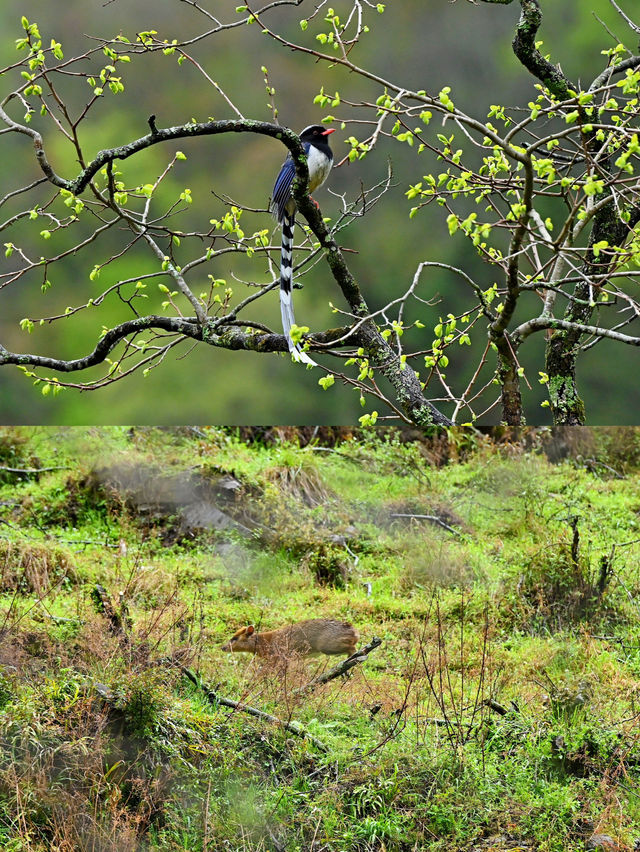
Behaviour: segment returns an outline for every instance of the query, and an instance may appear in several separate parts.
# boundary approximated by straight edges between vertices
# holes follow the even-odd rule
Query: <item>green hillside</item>
[[[213,429],[4,429],[0,434],[0,846],[12,852],[56,850],[305,850],[387,850],[582,850],[593,835],[605,835],[628,851],[640,835],[638,698],[640,687],[638,605],[640,590],[640,431],[527,431],[518,437],[454,431],[425,443],[389,433],[351,436],[321,430],[307,433]],[[382,641],[349,672],[313,689],[301,689],[341,658],[291,658],[286,665],[220,649],[238,627],[252,623],[261,631],[310,618],[335,618],[356,625],[362,647],[378,636]],[[275,722],[248,713],[249,707],[272,715]]]

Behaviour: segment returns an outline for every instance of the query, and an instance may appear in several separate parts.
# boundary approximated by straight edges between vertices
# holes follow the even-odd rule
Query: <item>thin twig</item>
[[[347,673],[350,669],[366,660],[370,652],[382,644],[382,640],[378,637],[373,637],[371,641],[361,649],[357,651],[325,673],[316,677],[303,687],[298,688],[293,691],[294,694],[304,694],[313,690],[318,686]]]
[[[321,751],[327,752],[328,748],[322,741],[312,735],[299,723],[292,721],[288,722],[244,703],[232,700],[219,695],[198,678],[190,669],[171,659],[165,659],[161,662],[168,663],[175,667],[196,686],[201,690],[211,705],[215,707],[220,705],[243,712],[281,727],[297,736],[307,739]]]
[[[437,516],[433,515],[406,513],[392,513],[389,517],[396,518],[406,518],[422,520],[426,520],[439,526],[445,529],[449,532],[457,536],[462,536],[461,532],[445,522]]]

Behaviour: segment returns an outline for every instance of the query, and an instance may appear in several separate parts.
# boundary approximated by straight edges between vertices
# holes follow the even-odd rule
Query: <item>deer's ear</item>
[[[253,625],[251,625],[246,628],[246,635],[252,635],[255,631],[255,629]]]

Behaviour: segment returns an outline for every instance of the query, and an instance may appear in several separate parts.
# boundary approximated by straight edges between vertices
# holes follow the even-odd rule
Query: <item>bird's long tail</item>
[[[285,212],[282,221],[282,236],[280,274],[280,301],[283,331],[287,341],[292,358],[296,361],[315,366],[317,365],[301,348],[299,344],[294,343],[290,335],[291,328],[295,323],[292,296],[292,262],[293,240],[295,221],[295,212],[290,214]]]

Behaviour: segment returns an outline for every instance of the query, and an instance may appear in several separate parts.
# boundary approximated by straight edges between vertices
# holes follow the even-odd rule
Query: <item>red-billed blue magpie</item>
[[[292,300],[292,257],[296,204],[291,192],[291,188],[296,172],[295,163],[290,153],[280,171],[274,186],[270,208],[282,228],[281,262],[280,269],[280,300],[283,329],[293,360],[308,364],[315,365],[314,361],[291,339],[290,331],[295,322]],[[313,125],[304,129],[299,136],[306,154],[309,176],[308,188],[309,194],[322,185],[329,175],[333,162],[333,155],[327,138],[336,128],[326,128],[320,125]]]

